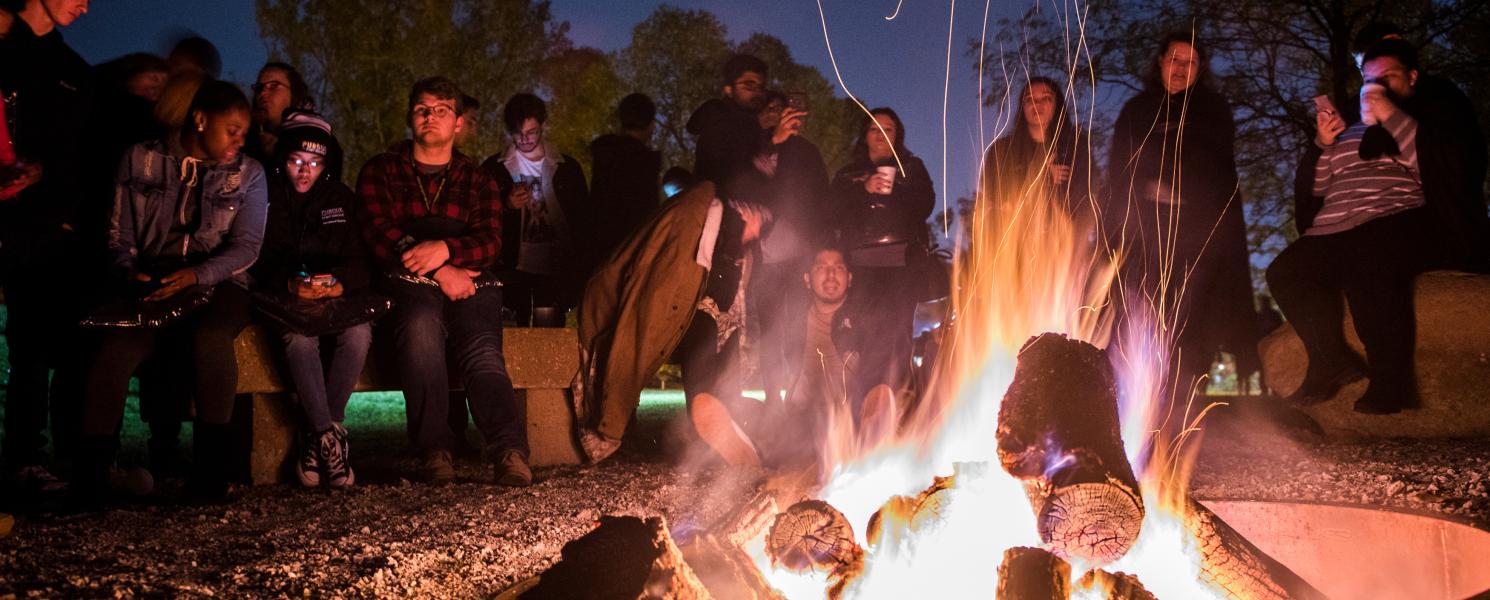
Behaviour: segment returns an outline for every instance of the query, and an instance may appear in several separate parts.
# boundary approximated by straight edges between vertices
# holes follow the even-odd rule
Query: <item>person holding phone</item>
[[[292,110],[286,113],[279,127],[272,172],[269,176],[269,205],[262,254],[253,271],[261,302],[298,304],[321,303],[357,295],[369,287],[369,253],[362,239],[359,203],[350,189],[340,181],[342,151],[327,122],[315,113]],[[300,483],[309,488],[324,483],[332,487],[352,486],[356,477],[348,462],[348,432],[343,425],[345,408],[363,368],[372,337],[371,323],[362,321],[322,336],[276,323],[271,327],[283,344],[291,387],[304,411],[307,425],[300,455],[294,469]],[[329,370],[322,363],[321,340],[333,343]]]
[[[237,386],[237,365],[234,340],[251,319],[247,269],[259,258],[267,206],[265,174],[259,163],[241,154],[249,127],[249,101],[231,82],[208,81],[198,90],[190,106],[186,126],[159,140],[134,145],[119,163],[107,243],[112,268],[122,286],[141,298],[144,306],[165,304],[195,295],[209,299],[163,325],[106,329],[85,382],[82,434],[73,487],[80,501],[96,504],[108,489],[108,473],[119,445],[118,434],[130,378],[141,363],[167,344],[189,344],[191,364],[172,376],[190,380],[195,407],[193,471],[188,486],[188,496],[199,501],[220,501],[228,490],[228,427]]]

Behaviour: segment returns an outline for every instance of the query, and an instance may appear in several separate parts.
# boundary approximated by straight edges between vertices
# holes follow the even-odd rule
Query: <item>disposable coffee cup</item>
[[[877,176],[883,177],[889,180],[893,183],[895,177],[897,173],[896,167],[892,166],[880,166],[876,168]]]
[[[1361,88],[1360,95],[1360,109],[1362,122],[1368,125],[1373,125],[1377,124],[1376,119],[1371,107],[1374,102],[1380,102],[1387,101],[1385,97],[1386,89],[1382,84],[1373,82],[1368,82]]]

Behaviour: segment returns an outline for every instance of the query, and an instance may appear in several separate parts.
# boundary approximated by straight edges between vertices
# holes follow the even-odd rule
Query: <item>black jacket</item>
[[[93,77],[89,65],[64,42],[58,30],[38,37],[23,20],[17,18],[7,36],[0,40],[0,97],[6,101],[15,150],[20,157],[43,165],[42,181],[22,191],[16,198],[0,204],[0,233],[7,237],[58,233],[62,225],[71,222],[81,189],[78,170],[81,133],[90,109]]]
[[[888,195],[871,194],[863,187],[879,166],[896,166],[893,161],[883,164],[875,164],[862,152],[836,173],[832,184],[836,205],[833,222],[840,227],[843,244],[850,249],[870,246],[886,239],[908,243],[911,248],[924,246],[927,231],[926,223],[935,205],[935,192],[929,173],[921,160],[902,150],[900,157],[904,167],[904,174],[897,172],[892,193]]]
[[[305,194],[298,194],[284,175],[277,171],[269,177],[269,203],[263,243],[258,260],[251,271],[256,288],[277,292],[285,292],[288,280],[303,271],[311,275],[329,273],[335,276],[349,293],[369,285],[371,255],[363,239],[362,206],[350,189],[339,181],[323,178]]]
[[[759,202],[767,184],[767,177],[757,169],[754,163],[757,156],[761,155],[769,141],[769,133],[762,129],[756,116],[727,99],[712,99],[700,106],[690,117],[685,129],[696,138],[695,147],[694,174],[696,180],[708,180],[715,183],[718,196],[725,199]]]
[[[857,406],[870,389],[881,383],[890,383],[884,379],[885,374],[893,372],[889,365],[892,355],[881,350],[890,345],[884,343],[882,332],[874,328],[877,320],[872,313],[867,296],[850,292],[848,299],[834,315],[831,325],[831,336],[834,347],[845,369],[845,393],[850,403]],[[763,361],[775,362],[776,372],[789,374],[789,380],[784,383],[789,391],[794,387],[805,367],[805,361],[816,358],[804,356],[807,332],[806,319],[813,302],[810,293],[800,288],[790,294],[787,326],[782,328],[783,337],[781,345],[772,348],[773,352],[763,352]]]
[[[590,197],[593,208],[595,226],[588,263],[593,265],[602,260],[628,236],[642,226],[659,206],[660,192],[661,153],[647,146],[644,142],[628,135],[608,134],[595,139],[590,145],[592,172]]]

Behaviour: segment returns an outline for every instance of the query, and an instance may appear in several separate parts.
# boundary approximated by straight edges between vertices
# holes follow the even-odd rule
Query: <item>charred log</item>
[[[1244,598],[1251,600],[1324,600],[1325,596],[1297,574],[1262,551],[1204,506],[1192,500],[1188,502],[1185,526],[1198,542],[1201,555],[1201,580],[1227,592],[1229,597]]]
[[[1071,594],[1071,567],[1067,562],[1043,549],[1016,546],[1005,551],[998,572],[997,600],[1068,600]]]
[[[854,540],[852,527],[844,515],[827,503],[819,500],[806,500],[795,504],[777,516],[767,536],[766,551],[773,563],[797,572],[812,571],[831,573],[842,572],[861,562],[863,553]]]
[[[1098,570],[1087,573],[1077,584],[1080,589],[1088,590],[1093,589],[1106,590],[1105,599],[1110,600],[1158,600],[1154,595],[1145,589],[1135,576],[1124,573],[1114,573]]]
[[[541,575],[536,585],[522,594],[521,598],[587,597],[598,598],[651,598],[684,600],[713,598],[685,561],[682,553],[674,543],[662,518],[603,517],[599,526],[588,534],[566,544],[561,553],[561,561]]]
[[[703,584],[718,600],[781,600],[781,596],[773,590],[747,554],[739,547],[712,535],[707,534],[695,538],[680,547],[686,561]]]
[[[1025,482],[1026,492],[1037,515],[1040,534],[1053,553],[1063,558],[1098,567],[1123,556],[1136,540],[1144,515],[1139,485],[1124,452],[1118,418],[1116,384],[1105,352],[1089,344],[1056,334],[1044,334],[1031,339],[1020,351],[1015,375],[1001,406],[997,434],[999,461],[1006,471]]]

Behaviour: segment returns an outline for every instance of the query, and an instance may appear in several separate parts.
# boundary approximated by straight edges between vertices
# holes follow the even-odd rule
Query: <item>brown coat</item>
[[[592,426],[609,439],[620,439],[640,399],[641,390],[681,342],[703,292],[708,271],[694,262],[711,201],[715,198],[714,185],[704,182],[688,190],[651,217],[641,229],[630,236],[591,276],[586,286],[579,316],[579,336],[581,347],[581,373],[575,392],[577,417],[581,426]]]

